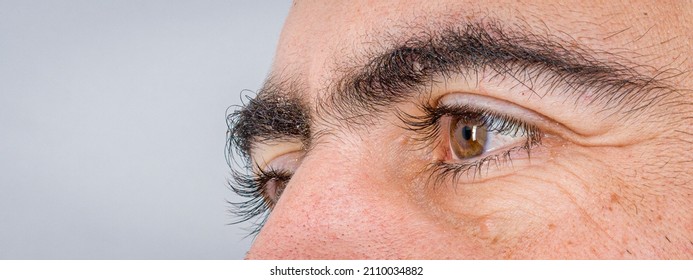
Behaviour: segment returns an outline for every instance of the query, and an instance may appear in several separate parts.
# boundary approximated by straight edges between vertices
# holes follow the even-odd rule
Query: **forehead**
[[[522,1],[487,1],[492,3],[483,3],[468,1],[338,1],[296,1],[287,19],[279,44],[272,72],[276,75],[288,77],[301,83],[309,89],[320,89],[336,76],[335,70],[344,65],[359,65],[368,59],[368,53],[375,48],[383,48],[398,43],[396,38],[403,38],[438,26],[488,20],[498,21],[503,25],[528,31],[541,36],[556,37],[564,42],[572,42],[590,49],[623,56],[635,63],[650,66],[654,72],[666,67],[677,67],[683,70],[693,68],[693,61],[685,59],[693,41],[693,6],[682,1],[648,3],[635,1],[626,3],[616,1],[592,2],[587,1],[539,3],[526,3]]]

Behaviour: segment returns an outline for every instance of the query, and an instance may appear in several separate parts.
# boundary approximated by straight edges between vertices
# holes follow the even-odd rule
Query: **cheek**
[[[416,143],[400,134],[385,133],[374,130],[359,136],[330,137],[329,142],[322,142],[311,151],[290,183],[254,246],[250,257],[280,258],[290,256],[297,258],[378,258],[382,259],[419,258],[562,258],[624,258],[640,252],[642,257],[659,249],[646,249],[643,245],[652,246],[651,240],[665,240],[660,223],[690,225],[690,208],[681,209],[680,195],[668,195],[666,186],[643,174],[633,158],[643,151],[611,148],[597,149],[547,143],[552,149],[533,153],[531,165],[518,161],[512,166],[502,166],[503,174],[483,180],[453,184],[433,184],[424,167],[431,162],[434,155],[424,149],[418,150]],[[688,214],[689,220],[666,220],[681,216],[682,211]],[[675,238],[672,230],[666,238]]]
[[[620,249],[629,223],[633,225],[631,214],[634,194],[614,194],[613,190],[631,188],[623,182],[616,181],[601,161],[596,160],[578,147],[562,146],[562,153],[544,153],[545,160],[523,168],[505,167],[515,171],[510,174],[483,181],[427,188],[427,196],[438,209],[435,219],[470,236],[485,244],[496,258],[516,258],[569,255],[588,258],[599,257],[623,257],[626,252]],[[608,158],[603,153],[601,159],[608,162]]]
[[[527,241],[527,238],[540,236],[548,229],[555,229],[558,225],[570,226],[568,221],[579,221],[582,214],[583,196],[580,191],[581,184],[555,172],[553,177],[543,176],[539,177],[532,174],[517,175],[479,184],[470,184],[463,186],[456,186],[454,190],[446,195],[436,194],[434,203],[444,208],[440,215],[440,219],[453,226],[463,229],[468,233],[475,237],[500,246],[514,246]],[[532,173],[530,169],[526,173]]]
[[[406,156],[393,145],[366,145],[365,139],[342,139],[340,149],[325,149],[333,145],[322,145],[311,152],[291,181],[263,230],[259,235],[251,251],[250,258],[317,258],[356,259],[360,258],[395,259],[409,258],[413,259],[469,256],[474,250],[462,239],[453,238],[459,235],[431,219],[428,208],[422,207],[421,200],[407,188],[416,173],[407,160],[415,160]],[[351,150],[350,146],[365,148]],[[398,155],[398,161],[391,160]]]

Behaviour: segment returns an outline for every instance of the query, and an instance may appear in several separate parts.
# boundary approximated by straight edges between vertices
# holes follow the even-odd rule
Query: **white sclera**
[[[486,110],[497,112],[514,116],[514,114],[523,114],[524,112],[520,110],[513,110],[511,105],[506,102],[493,100],[487,97],[480,96],[475,94],[467,94],[462,93],[458,94],[449,94],[443,97],[439,101],[439,105],[458,106],[468,105],[478,108],[483,108]],[[488,130],[486,136],[487,138],[484,144],[483,152],[479,156],[497,151],[503,149],[510,149],[514,143],[522,142],[525,141],[526,136],[526,132],[521,130],[515,131],[501,132],[493,130]],[[454,141],[455,139],[450,138],[450,141]],[[454,155],[454,150],[451,150]]]

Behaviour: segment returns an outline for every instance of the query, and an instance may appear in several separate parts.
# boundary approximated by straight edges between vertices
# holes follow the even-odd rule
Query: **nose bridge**
[[[340,256],[344,258],[361,258],[367,256],[359,254],[359,250],[344,250],[365,243],[378,247],[388,247],[378,243],[387,232],[388,222],[392,222],[396,217],[383,208],[377,208],[382,205],[384,181],[386,171],[377,168],[378,159],[370,159],[357,149],[332,147],[315,149],[305,159],[291,180],[263,229],[259,234],[247,257],[252,258],[320,258]]]

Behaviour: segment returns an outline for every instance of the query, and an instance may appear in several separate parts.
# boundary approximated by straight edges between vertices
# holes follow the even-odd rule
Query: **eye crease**
[[[533,149],[540,147],[544,132],[538,126],[554,134],[556,127],[564,125],[549,112],[526,106],[512,99],[494,98],[492,94],[480,94],[468,100],[455,98],[457,93],[445,93],[446,96],[437,96],[440,91],[431,91],[429,97],[420,94],[442,84],[454,86],[458,81],[465,90],[465,79],[472,77],[483,80],[483,76],[472,74],[488,68],[492,79],[484,82],[500,92],[516,92],[515,84],[532,85],[531,90],[543,88],[537,77],[554,82],[542,93],[549,96],[556,92],[562,92],[566,98],[578,98],[581,92],[599,92],[601,97],[617,94],[613,88],[629,89],[621,82],[634,87],[644,84],[636,93],[648,92],[649,85],[660,86],[649,79],[642,80],[640,76],[626,75],[631,72],[590,59],[589,55],[566,59],[547,48],[532,49],[526,46],[544,46],[541,41],[534,43],[523,37],[509,37],[510,41],[497,40],[482,27],[471,25],[459,32],[447,29],[431,40],[409,40],[413,45],[405,45],[384,51],[382,55],[373,57],[368,64],[355,73],[336,78],[328,91],[327,102],[321,105],[321,118],[333,118],[346,125],[358,128],[372,123],[361,118],[384,119],[383,115],[394,114],[401,120],[413,141],[408,141],[433,156],[419,168],[436,185],[447,184],[455,187],[461,178],[486,180],[503,173],[514,172],[514,168],[529,159]],[[234,148],[245,158],[249,157],[251,148],[262,142],[297,140],[305,148],[311,146],[315,132],[311,128],[314,122],[310,103],[301,98],[302,84],[292,80],[273,77],[263,87],[260,94],[242,109],[231,114],[228,119],[230,132],[229,155]],[[241,222],[250,220],[259,221],[253,234],[259,231],[268,215],[278,202],[297,168],[277,168],[272,162],[279,162],[275,156],[265,154],[268,165],[246,166],[246,173],[236,172],[232,189],[247,201],[234,205]],[[410,101],[419,106],[418,110],[405,113],[398,106]],[[504,76],[518,81],[507,86],[503,85]],[[609,102],[594,102],[587,105],[599,106]],[[611,77],[615,74],[616,79],[602,79],[604,73]],[[604,100],[625,101],[616,97]],[[480,89],[471,85],[470,92]],[[539,112],[550,113],[543,118]],[[413,74],[409,69],[421,69]],[[564,87],[570,87],[569,91],[560,91]],[[516,75],[525,71],[530,75]],[[425,67],[408,67],[412,64]]]
[[[554,5],[516,5],[452,1],[431,6],[422,1],[415,6],[410,3],[322,5],[316,2],[294,5],[282,32],[268,79],[230,137],[239,136],[250,150],[244,172],[252,181],[233,200],[249,202],[241,213],[254,219],[257,235],[246,257],[250,259],[609,259],[690,258],[687,245],[691,239],[686,221],[692,221],[690,161],[691,79],[687,79],[688,60],[681,53],[689,42],[683,21],[656,22],[663,17],[690,18],[680,4],[667,12],[646,3],[597,7],[592,3],[572,5],[567,13]],[[287,166],[284,154],[299,153],[295,167]]]
[[[436,105],[423,103],[418,106],[422,114],[412,114],[400,113],[399,117],[405,124],[405,129],[413,132],[411,137],[425,149],[427,153],[431,153],[434,157],[428,168],[433,185],[438,185],[450,179],[455,185],[462,177],[466,176],[473,180],[480,177],[492,178],[496,171],[503,171],[503,164],[512,164],[513,160],[524,158],[529,158],[530,151],[541,144],[541,137],[543,133],[538,127],[516,116],[522,115],[520,108],[510,110],[508,106],[516,106],[507,104],[500,105],[485,98],[481,101],[477,101],[473,94],[450,94],[440,100],[447,100]],[[498,113],[502,111],[514,113]],[[521,152],[526,152],[524,157]]]

